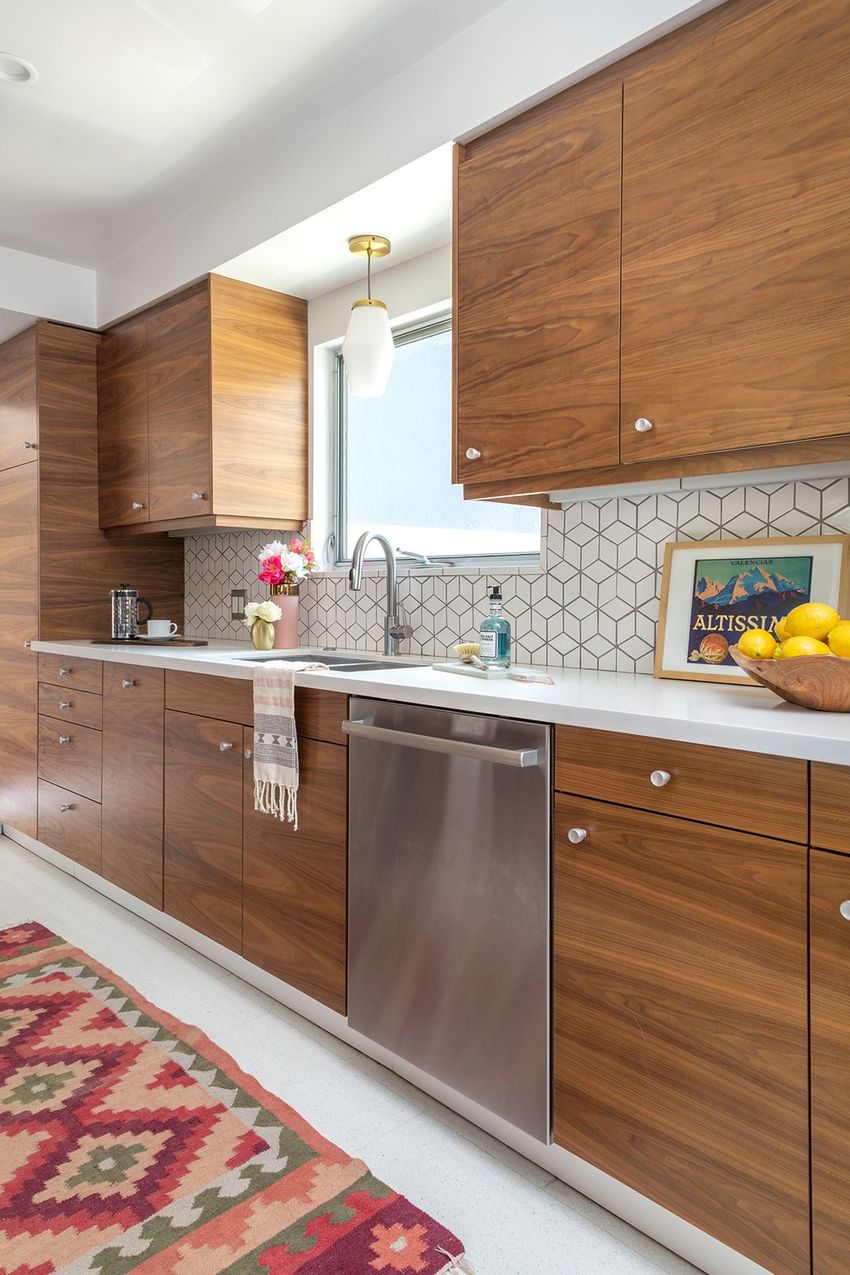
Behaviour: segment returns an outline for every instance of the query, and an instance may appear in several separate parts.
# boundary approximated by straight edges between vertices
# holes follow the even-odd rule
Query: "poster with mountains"
[[[810,600],[813,559],[810,555],[789,557],[739,558],[697,560],[695,566],[690,628],[688,662],[735,665],[728,650],[748,628],[762,628],[772,631],[777,621],[794,607]]]

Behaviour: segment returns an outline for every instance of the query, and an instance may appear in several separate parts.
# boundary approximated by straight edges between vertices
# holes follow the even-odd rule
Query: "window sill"
[[[490,576],[502,579],[507,576],[538,577],[545,573],[542,563],[514,562],[506,561],[498,564],[472,563],[468,565],[447,567],[436,566],[432,567],[398,565],[398,577],[413,576]],[[318,571],[311,574],[310,579],[327,578],[348,578],[349,566],[339,566]],[[386,576],[386,565],[382,562],[364,564],[363,576]]]

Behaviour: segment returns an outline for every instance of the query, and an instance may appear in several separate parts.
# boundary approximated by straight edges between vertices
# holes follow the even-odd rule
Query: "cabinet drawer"
[[[850,767],[814,762],[811,769],[811,844],[816,847],[850,854]]]
[[[559,791],[608,800],[615,803],[683,817],[718,826],[766,834],[789,841],[806,842],[808,833],[808,765],[805,761],[583,728],[558,727],[556,733],[555,787]]]
[[[253,726],[253,683],[249,680],[167,670],[166,675],[166,709]],[[338,692],[316,690],[309,688],[296,688],[296,729],[300,736],[330,743],[347,744],[347,738],[340,729],[347,712],[348,697]]]
[[[96,802],[43,780],[38,781],[38,839],[51,848],[67,856],[79,864],[97,873],[101,872],[101,806]]]
[[[102,740],[101,732],[42,715],[39,719],[38,740],[38,777],[98,802],[101,798]]]
[[[38,705],[40,714],[95,729],[102,729],[102,699],[100,695],[63,686],[56,686],[40,683]]]
[[[71,656],[61,656],[39,652],[38,659],[39,681],[54,685],[70,687],[77,690],[100,694],[102,690],[102,662],[98,660],[79,659]]]

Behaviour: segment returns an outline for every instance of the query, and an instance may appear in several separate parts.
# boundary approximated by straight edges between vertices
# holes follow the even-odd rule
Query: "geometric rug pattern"
[[[0,931],[0,1275],[219,1275],[373,1275],[424,1275],[470,1271],[456,1237],[316,1132],[295,1111],[259,1085],[198,1030],[168,1016],[82,952],[36,922]]]

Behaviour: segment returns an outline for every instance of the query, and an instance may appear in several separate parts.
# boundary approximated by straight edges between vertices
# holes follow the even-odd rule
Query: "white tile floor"
[[[197,1024],[265,1086],[280,1095],[326,1136],[353,1155],[365,1157],[372,1171],[458,1234],[478,1275],[695,1275],[695,1268],[477,1129],[395,1075],[160,931],[4,838],[0,838],[0,928],[34,918],[56,931],[136,986],[146,998],[183,1020]]]

